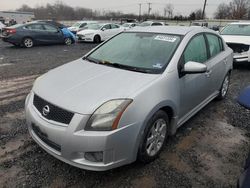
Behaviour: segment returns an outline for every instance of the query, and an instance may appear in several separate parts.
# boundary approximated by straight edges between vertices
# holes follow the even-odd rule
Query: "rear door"
[[[111,24],[107,24],[102,27],[101,36],[102,34],[101,38],[102,36],[102,40],[106,40],[112,36]]]
[[[31,24],[24,27],[24,29],[28,30],[28,34],[30,38],[31,36],[35,42],[38,43],[46,43],[47,39],[46,38],[47,35],[45,30],[42,24],[38,23],[34,23],[36,24]]]
[[[224,51],[224,47],[222,41],[222,39],[218,36],[214,34],[210,33],[205,33],[208,45],[209,53],[210,57],[207,64],[209,71],[209,75],[207,76],[211,77],[210,93],[211,93],[215,92],[219,90],[226,74],[227,69],[226,66],[228,60],[226,56]]]
[[[49,43],[63,43],[64,41],[64,36],[61,30],[58,28],[52,25],[48,24],[44,24],[43,26],[45,30],[46,34],[46,41]]]
[[[112,30],[111,34],[112,33],[110,37],[111,37],[121,32],[122,32],[122,28],[119,26],[115,24],[111,24],[111,32]]]

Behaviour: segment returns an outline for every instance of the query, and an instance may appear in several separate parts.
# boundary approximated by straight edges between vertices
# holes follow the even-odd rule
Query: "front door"
[[[182,118],[189,114],[199,105],[206,99],[210,96],[211,77],[209,76],[210,72],[209,68],[207,73],[194,74],[190,74],[182,75],[180,78],[180,108],[179,117]],[[203,34],[199,34],[192,38],[185,49],[181,59],[180,61],[180,65],[182,68],[186,62],[192,61],[206,64],[208,67],[208,53],[205,38]]]

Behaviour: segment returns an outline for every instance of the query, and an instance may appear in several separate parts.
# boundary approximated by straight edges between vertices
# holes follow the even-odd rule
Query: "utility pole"
[[[141,21],[141,9],[142,3],[139,3],[139,21]]]
[[[148,3],[148,16],[150,16],[150,13],[152,9],[151,6],[152,3]]]
[[[207,0],[205,0],[202,14],[202,18],[204,21],[205,11],[207,3]]]

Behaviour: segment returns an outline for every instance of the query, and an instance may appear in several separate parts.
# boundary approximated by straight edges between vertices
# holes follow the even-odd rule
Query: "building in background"
[[[0,20],[6,25],[13,25],[13,23],[19,23],[19,24],[27,22],[34,20],[35,17],[33,12],[26,12],[10,11],[0,11]]]

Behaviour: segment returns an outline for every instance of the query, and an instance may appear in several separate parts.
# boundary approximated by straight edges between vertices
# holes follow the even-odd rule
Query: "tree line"
[[[218,19],[235,19],[239,20],[244,19],[250,19],[250,0],[232,0],[227,3],[221,3],[218,7],[215,13],[215,18]]]
[[[114,19],[119,20],[123,18],[134,19],[138,19],[140,15],[132,14],[124,14],[123,12],[119,11],[92,10],[92,9],[80,7],[76,7],[74,8],[70,6],[59,1],[58,1],[53,4],[49,4],[49,3],[44,6],[38,6],[33,8],[25,4],[18,8],[17,11],[34,12],[36,19],[43,19],[66,20],[73,20],[92,19],[107,20]],[[174,6],[171,4],[167,4],[163,9],[163,16],[157,11],[149,15],[145,13],[140,16],[141,20],[153,19],[166,20],[197,20],[202,19],[202,10],[200,9],[191,12],[189,16],[184,16],[180,14],[178,15],[174,15]]]

